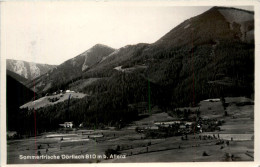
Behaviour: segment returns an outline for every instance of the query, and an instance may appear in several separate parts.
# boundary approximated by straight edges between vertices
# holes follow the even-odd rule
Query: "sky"
[[[106,45],[117,49],[126,45],[141,43],[152,43],[156,41],[176,26],[185,20],[200,14],[211,8],[211,6],[190,7],[184,6],[163,6],[143,5],[131,6],[123,5],[119,6],[108,3],[105,5],[85,3],[59,2],[40,2],[32,1],[28,2],[2,3],[1,8],[2,47],[2,50],[8,59],[13,59],[46,64],[53,64],[57,65],[82,53],[98,43]],[[246,9],[253,10],[253,7],[242,7]]]

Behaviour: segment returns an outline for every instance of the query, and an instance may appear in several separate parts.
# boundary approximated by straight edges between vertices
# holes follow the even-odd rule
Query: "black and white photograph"
[[[5,132],[1,132],[1,139],[6,138],[5,152],[7,165],[16,164],[46,164],[135,163],[214,162],[255,162],[255,154],[255,59],[256,55],[255,34],[256,7],[252,4],[225,5],[224,3],[216,5],[179,5],[164,3],[112,3],[108,1],[93,2],[67,1],[23,1],[21,2],[1,2],[1,51],[5,56],[4,60],[1,56],[1,64],[5,64],[5,80],[6,102],[4,106],[5,117],[1,117],[1,121],[5,120]]]

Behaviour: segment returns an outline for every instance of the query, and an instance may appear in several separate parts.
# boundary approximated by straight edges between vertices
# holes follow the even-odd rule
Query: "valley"
[[[154,127],[156,122],[167,122],[178,119],[170,116],[166,113],[158,110],[147,117],[134,122],[121,129],[116,129],[112,127],[108,127],[104,129],[76,128],[64,130],[60,128],[59,132],[48,132],[37,135],[36,138],[33,137],[26,139],[9,140],[7,144],[8,148],[8,163],[15,163],[94,163],[125,162],[184,162],[237,161],[250,161],[254,160],[254,121],[253,117],[254,111],[253,101],[247,98],[242,97],[232,98],[228,97],[224,99],[228,105],[226,109],[228,112],[228,116],[224,116],[224,110],[220,101],[201,101],[199,105],[202,118],[213,117],[224,122],[220,127],[220,130],[216,130],[211,132],[202,132],[191,133],[187,135],[187,140],[182,140],[181,135],[169,137],[146,137],[145,132],[137,133],[136,127],[147,129]],[[19,159],[19,155],[35,155],[40,152],[41,155],[57,156],[60,155],[77,156],[84,155],[85,159],[78,159],[74,158],[54,160],[50,159],[37,160]],[[115,151],[118,157],[107,159],[103,157],[109,149]],[[102,158],[94,157],[102,154]],[[37,144],[37,149],[34,148]]]

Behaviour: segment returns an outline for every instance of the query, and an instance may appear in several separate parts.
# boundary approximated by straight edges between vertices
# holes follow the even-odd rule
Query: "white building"
[[[66,93],[74,93],[76,91],[66,90]]]
[[[73,127],[73,123],[71,122],[64,122],[64,124],[59,124],[59,125],[64,127],[65,128],[72,128]]]

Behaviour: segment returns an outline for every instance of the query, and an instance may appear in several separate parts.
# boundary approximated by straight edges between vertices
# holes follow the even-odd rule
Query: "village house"
[[[179,128],[182,129],[186,129],[186,126],[184,125],[180,125]]]
[[[17,132],[15,131],[8,131],[7,134],[8,138],[15,138],[13,137],[17,136]]]
[[[66,93],[74,93],[76,91],[66,90]]]
[[[64,122],[64,124],[58,124],[61,126],[65,128],[72,128],[73,127],[73,123],[71,122]]]

